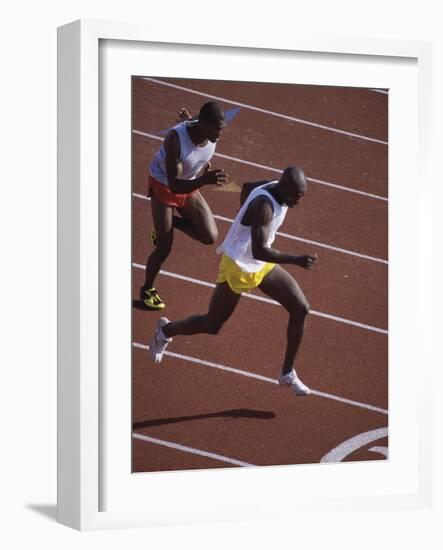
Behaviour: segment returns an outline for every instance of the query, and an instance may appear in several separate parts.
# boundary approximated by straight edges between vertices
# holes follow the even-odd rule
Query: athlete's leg
[[[303,335],[305,319],[309,311],[309,305],[301,289],[293,277],[285,270],[280,265],[276,265],[263,280],[259,287],[262,291],[282,305],[289,312],[289,322],[287,328],[287,344],[285,356],[282,368],[282,375],[288,374],[292,370],[294,361],[298,351]]]
[[[154,281],[163,263],[169,255],[172,247],[173,239],[173,208],[165,205],[160,202],[153,196],[151,198],[151,207],[153,222],[157,240],[156,245],[152,252],[148,258],[146,266],[144,288],[149,289],[154,286]]]
[[[204,244],[214,244],[219,236],[213,214],[208,204],[200,192],[198,192],[187,198],[185,206],[178,209],[182,217],[174,216],[173,221],[174,227],[182,231],[192,238]]]
[[[233,292],[229,287],[227,283],[218,283],[213,292],[209,306],[208,313],[201,315],[194,315],[183,320],[171,322],[163,328],[164,335],[168,338],[180,335],[189,335],[202,333],[217,334],[225,323],[233,313],[241,295]]]

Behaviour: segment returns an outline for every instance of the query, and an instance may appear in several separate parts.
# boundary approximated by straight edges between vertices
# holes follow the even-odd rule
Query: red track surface
[[[289,212],[275,247],[297,253],[317,253],[320,261],[312,272],[286,266],[302,286],[312,308],[296,367],[302,378],[312,389],[328,395],[315,394],[303,399],[273,383],[278,375],[284,353],[287,316],[282,307],[243,296],[235,313],[218,336],[177,337],[167,350],[184,357],[167,355],[157,368],[149,361],[146,346],[160,313],[145,311],[136,302],[143,277],[143,266],[150,251],[151,212],[145,196],[148,164],[162,141],[133,133],[133,298],[133,414],[134,434],[156,440],[133,439],[133,472],[232,467],[224,458],[255,465],[315,463],[335,447],[359,434],[388,426],[387,247],[387,201],[311,181],[307,195],[300,206]],[[278,178],[276,171],[292,163],[302,166],[309,178],[387,198],[387,145],[282,118],[280,114],[387,142],[387,95],[362,89],[163,79],[190,90],[181,90],[143,79],[133,79],[133,129],[153,136],[171,126],[180,107],[185,106],[194,114],[207,99],[190,91],[194,90],[245,104],[217,145],[217,153],[261,165],[262,168],[215,156],[213,164],[224,168],[239,186],[246,181]],[[214,283],[219,261],[214,246],[203,246],[176,231],[173,252],[164,265],[156,285],[167,304],[166,314],[171,320],[206,311],[212,289],[198,282]],[[215,215],[233,219],[239,206],[238,192],[202,189]],[[351,452],[344,460],[384,459],[384,455],[369,449],[388,445],[385,437]],[[217,220],[220,243],[229,228],[229,221]],[[305,238],[318,244],[306,244],[289,236]],[[274,114],[248,109],[246,105],[270,111]],[[235,106],[231,103],[219,101],[226,110]],[[356,326],[347,321],[361,323],[366,327]],[[201,457],[200,451],[214,455]],[[350,254],[336,248],[366,256]]]

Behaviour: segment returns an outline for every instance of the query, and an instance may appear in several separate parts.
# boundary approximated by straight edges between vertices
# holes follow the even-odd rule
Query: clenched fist
[[[296,265],[297,265],[305,269],[312,269],[317,261],[319,257],[315,254],[313,255],[306,255],[298,256],[297,258]]]

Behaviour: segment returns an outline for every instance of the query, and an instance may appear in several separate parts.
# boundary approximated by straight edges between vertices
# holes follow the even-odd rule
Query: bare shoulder
[[[166,134],[164,141],[164,146],[166,153],[175,156],[180,155],[180,142],[178,134],[176,130],[172,129]]]
[[[241,223],[244,225],[268,225],[272,221],[273,215],[273,204],[265,195],[260,195],[252,200],[247,209],[244,215]]]
[[[272,202],[269,198],[263,195],[259,195],[259,196],[252,200],[251,205],[253,208],[254,213],[257,217],[264,218],[264,221],[270,222],[272,218],[274,209]]]
[[[166,135],[164,139],[164,144],[165,146],[169,146],[179,142],[179,137],[177,131],[174,129],[170,129]]]

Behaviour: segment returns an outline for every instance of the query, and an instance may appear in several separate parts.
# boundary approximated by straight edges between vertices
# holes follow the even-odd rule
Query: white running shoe
[[[157,364],[161,362],[162,358],[168,344],[168,343],[172,342],[172,338],[167,338],[164,334],[162,328],[170,322],[166,317],[161,317],[157,323],[155,331],[153,336],[149,344],[149,352],[154,362]]]
[[[298,377],[294,369],[286,375],[280,375],[278,379],[279,385],[288,387],[292,388],[296,395],[302,396],[309,395],[311,391]]]

